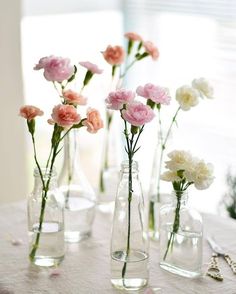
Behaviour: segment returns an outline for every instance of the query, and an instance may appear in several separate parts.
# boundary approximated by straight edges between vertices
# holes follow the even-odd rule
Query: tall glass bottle
[[[74,129],[68,133],[64,139],[64,159],[61,172],[59,178],[59,187],[64,196],[65,206],[65,240],[68,242],[78,242],[90,236],[91,235],[92,225],[95,214],[96,196],[89,182],[82,171],[79,159],[78,140],[78,129]]]
[[[56,171],[49,172],[42,168],[42,172],[45,183],[50,179],[49,188],[44,190],[38,168],[35,168],[34,173],[34,178],[35,178],[33,191],[28,199],[27,207],[28,213],[28,222],[29,244],[29,256],[32,263],[41,266],[52,266],[57,265],[64,259],[64,219],[63,196],[57,187]]]
[[[107,121],[108,125],[105,129],[104,138],[103,145],[104,143],[103,149],[102,164],[100,169],[99,180],[99,194],[98,201],[100,210],[105,212],[110,210],[112,202],[113,202],[113,208],[114,210],[115,192],[114,187],[117,187],[119,180],[119,166],[118,162],[120,157],[119,150],[121,149],[120,142],[120,136],[119,129],[117,129],[117,125],[119,126],[115,120],[118,119],[114,113],[110,114],[107,110]]]
[[[111,282],[113,286],[119,289],[133,290],[137,290],[145,286],[148,281],[148,262],[149,258],[148,247],[148,234],[147,221],[144,212],[144,203],[141,185],[138,176],[138,166],[137,162],[132,162],[132,175],[129,174],[129,165],[127,161],[122,163],[121,175],[116,197],[112,231],[111,248]],[[129,190],[131,183],[132,196],[129,200],[130,195]]]
[[[201,275],[202,257],[202,238],[203,232],[201,215],[195,210],[188,207],[187,203],[188,195],[186,191],[174,191],[172,194],[172,202],[161,207],[160,214],[160,264],[161,268],[173,273],[183,276],[192,278]]]

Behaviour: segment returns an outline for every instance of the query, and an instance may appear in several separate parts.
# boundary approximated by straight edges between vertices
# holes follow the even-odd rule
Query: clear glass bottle
[[[125,290],[137,290],[143,287],[147,284],[149,275],[148,268],[149,253],[148,252],[149,247],[148,236],[147,219],[144,212],[144,203],[141,185],[138,176],[138,166],[137,162],[133,162],[132,167],[132,175],[129,174],[129,165],[127,161],[122,163],[122,167],[115,204],[111,243],[111,282],[114,287]],[[131,195],[128,191],[132,191]]]
[[[119,128],[119,125],[115,120],[117,120],[115,113],[110,114],[107,111],[107,117],[108,115],[107,121],[110,121],[108,126],[104,129],[105,133],[104,134],[102,163],[99,176],[99,186],[98,201],[99,207],[102,212],[109,212],[114,209],[115,191],[114,187],[117,187],[119,180],[119,160],[120,156],[119,151],[121,149],[120,142],[120,133],[117,124]]]
[[[82,171],[79,156],[79,152],[78,147],[79,143],[78,130],[74,129],[68,133],[64,139],[64,158],[61,172],[59,178],[59,187],[64,196],[65,202],[65,241],[73,243],[74,242],[78,242],[90,236],[91,234],[92,226],[95,214],[96,204],[96,196],[89,182]]]
[[[202,257],[202,239],[203,235],[202,218],[200,214],[195,210],[187,206],[188,195],[186,191],[174,191],[172,194],[172,203],[162,206],[160,210],[160,264],[161,268],[173,273],[186,277],[193,278],[201,275]]]
[[[49,184],[47,192],[43,188],[42,182],[38,168],[35,168],[34,173],[34,177],[35,179],[33,191],[28,199],[27,207],[28,213],[28,222],[29,244],[29,258],[35,265],[42,266],[54,266],[59,264],[64,259],[64,215],[63,196],[57,187],[56,171],[50,173],[44,169],[42,169],[43,178],[45,183],[47,183],[49,179]]]

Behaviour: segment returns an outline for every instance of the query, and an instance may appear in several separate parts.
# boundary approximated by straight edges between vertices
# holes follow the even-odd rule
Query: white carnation
[[[192,181],[193,181],[196,188],[200,190],[203,190],[208,188],[212,183],[214,179],[213,173],[214,169],[212,164],[208,163],[206,163],[202,160],[197,161],[194,166],[194,171],[192,174]]]
[[[176,90],[176,99],[178,102],[182,110],[186,111],[195,106],[199,103],[199,94],[198,90],[187,85],[184,85]]]
[[[168,154],[168,157],[171,159],[168,161],[166,161],[166,165],[165,167],[169,169],[171,171],[177,172],[179,170],[186,170],[184,171],[191,169],[193,164],[192,165],[193,158],[191,154],[189,152],[181,150],[175,150]]]
[[[178,181],[182,180],[178,177],[176,172],[172,171],[168,171],[164,172],[161,176],[161,180],[167,181],[170,182]]]
[[[205,97],[204,96],[211,99],[213,98],[214,92],[213,88],[210,84],[205,78],[201,77],[202,78],[194,79],[192,82],[192,86],[200,92],[201,97]]]

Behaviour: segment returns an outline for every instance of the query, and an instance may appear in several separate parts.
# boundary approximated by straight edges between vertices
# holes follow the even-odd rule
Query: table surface
[[[112,218],[111,215],[97,212],[94,224],[92,237],[78,244],[67,244],[66,247],[67,252],[64,260],[60,266],[58,276],[52,276],[52,269],[44,268],[39,268],[28,263],[28,245],[26,219],[26,207],[25,203],[14,203],[0,206],[0,294],[26,294],[30,293],[71,294],[95,294],[120,293],[122,292],[112,288],[110,281],[110,254],[109,249]],[[150,276],[149,287],[163,289],[159,292],[152,293],[179,294],[192,294],[197,293],[208,294],[212,293],[236,294],[236,275],[233,274],[224,260],[220,259],[220,266],[225,279],[222,283],[203,275],[200,279],[189,279],[174,275],[160,269],[158,262],[159,258],[158,253],[158,243],[150,241]],[[216,236],[218,241],[236,261],[236,240],[235,236],[236,228],[236,223],[234,220],[221,218],[213,215],[204,215],[204,232],[205,236],[210,235]],[[212,253],[205,239],[204,242],[203,272],[205,272]],[[12,244],[12,239],[19,239],[23,239],[23,244],[17,246]],[[128,292],[131,293],[151,293],[147,289],[137,292]]]

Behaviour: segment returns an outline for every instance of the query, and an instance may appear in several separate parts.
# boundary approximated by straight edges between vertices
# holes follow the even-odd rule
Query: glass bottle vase
[[[144,213],[144,203],[141,185],[138,176],[138,166],[137,162],[133,162],[131,166],[126,160],[122,165],[121,175],[116,197],[112,231],[111,248],[111,282],[114,287],[123,290],[137,290],[145,286],[148,281],[148,262],[149,258],[148,247],[148,233],[147,222]]]
[[[48,188],[43,188],[42,182],[38,168],[35,168],[34,173],[34,178],[35,178],[33,191],[28,199],[27,205],[28,217],[29,250],[29,257],[32,263],[39,266],[54,266],[59,264],[64,259],[64,219],[63,196],[57,187],[56,171],[49,172],[45,169],[41,169],[44,181]]]
[[[117,118],[115,113],[110,113],[108,110],[106,114],[107,116],[107,125],[105,129],[104,128],[105,133],[104,134],[102,163],[101,165],[99,177],[99,191],[98,196],[99,194],[98,201],[100,210],[104,212],[110,211],[109,206],[112,210],[112,202],[114,210],[115,192],[115,188],[117,187],[119,180],[119,166],[118,162],[120,157],[119,152],[121,148],[119,145],[120,141],[119,135],[120,133],[118,128],[119,124],[115,121]]]
[[[187,202],[188,196],[186,191],[174,191],[172,194],[172,203],[162,206],[160,210],[160,267],[168,271],[185,277],[193,278],[201,275],[202,257],[202,235],[203,237],[202,219],[201,215],[195,210],[188,207]]]
[[[82,170],[79,158],[79,149],[78,151],[79,144],[78,129],[73,129],[68,133],[64,139],[64,158],[59,180],[59,187],[64,196],[65,206],[65,241],[73,243],[78,242],[90,236],[91,234],[92,226],[95,214],[96,202],[96,197],[94,191]]]

